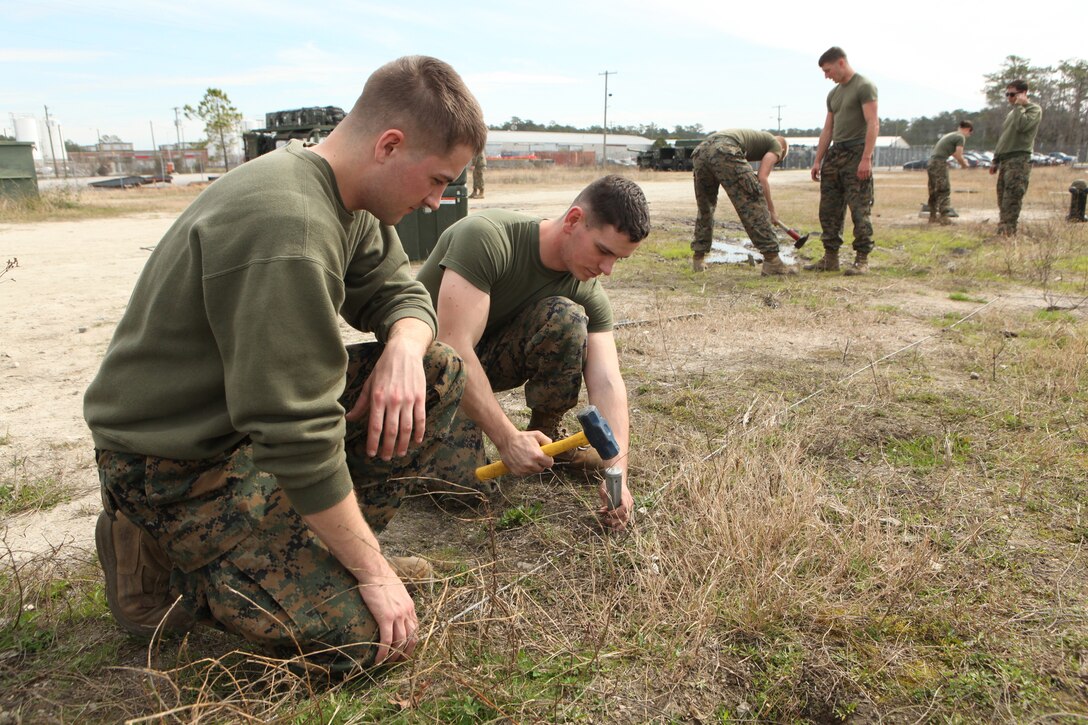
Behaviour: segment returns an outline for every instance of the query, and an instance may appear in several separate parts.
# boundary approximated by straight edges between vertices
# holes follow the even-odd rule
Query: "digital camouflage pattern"
[[[950,199],[951,192],[950,181],[947,159],[934,156],[930,160],[927,167],[928,183],[928,205],[931,218],[942,217],[948,218],[951,206]]]
[[[691,244],[692,253],[708,253],[712,248],[714,218],[718,197],[719,186],[724,187],[753,245],[764,254],[778,254],[779,247],[762,187],[743,150],[739,146],[717,135],[697,146],[693,154],[694,184],[698,211],[695,224],[694,238]]]
[[[172,593],[183,597],[180,605],[199,621],[234,632],[274,656],[291,657],[306,653],[308,661],[341,670],[372,664],[376,651],[376,625],[357,590],[358,582],[321,543],[290,504],[274,477],[255,468],[248,438],[233,449],[210,459],[183,461],[101,450],[96,452],[106,512],[119,510],[161,544],[175,567],[171,575]],[[375,534],[385,528],[419,475],[419,465],[433,457],[445,438],[464,389],[463,363],[450,347],[435,343],[425,356],[427,427],[422,445],[411,447],[407,456],[387,462],[365,455],[367,421],[348,423],[345,441],[346,458],[362,513]],[[378,342],[348,346],[347,385],[339,402],[350,411],[383,349]]]
[[[854,230],[853,249],[867,255],[874,247],[870,217],[874,200],[874,190],[872,176],[863,181],[858,179],[856,173],[864,151],[864,144],[844,146],[840,144],[833,144],[824,159],[820,171],[820,193],[819,216],[822,229],[821,239],[825,250],[836,251],[845,243],[842,235],[847,207],[850,211]]]
[[[586,360],[588,318],[581,306],[564,297],[548,297],[523,310],[506,325],[483,337],[475,349],[493,391],[498,392],[513,389],[524,384],[526,405],[538,416],[559,418],[577,404]],[[498,489],[494,479],[482,482],[475,478],[475,468],[486,464],[481,429],[463,413],[459,411],[450,430],[447,443],[435,458],[432,472],[435,479],[429,487],[432,492],[464,497],[467,504],[478,498],[477,494],[491,495]]]
[[[1011,235],[1016,233],[1023,200],[1028,188],[1031,171],[1030,155],[1015,155],[1002,159],[999,163],[998,175],[996,187],[1000,214],[997,234]]]
[[[482,198],[484,193],[484,174],[487,166],[486,155],[482,152],[473,158],[472,162],[473,170],[472,174],[473,186],[471,194],[473,198]]]

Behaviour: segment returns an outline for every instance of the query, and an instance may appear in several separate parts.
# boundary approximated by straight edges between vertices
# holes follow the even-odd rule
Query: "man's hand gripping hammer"
[[[617,456],[620,451],[611,428],[595,406],[590,405],[577,414],[577,418],[583,430],[579,433],[540,447],[545,454],[553,457],[558,454],[581,446],[590,445],[594,448],[603,460],[608,460]],[[501,460],[475,469],[477,479],[483,481],[508,473],[509,470]]]

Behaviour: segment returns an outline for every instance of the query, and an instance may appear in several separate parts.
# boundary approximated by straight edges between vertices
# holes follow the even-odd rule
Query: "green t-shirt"
[[[782,150],[776,138],[769,132],[750,129],[727,129],[713,135],[720,136],[734,143],[744,151],[746,160],[751,161],[759,161],[769,152],[773,152],[781,158]]]
[[[864,139],[866,134],[866,124],[862,108],[865,103],[877,101],[877,88],[873,83],[856,72],[847,83],[836,85],[829,93],[827,99],[827,109],[833,116],[832,143],[842,143]]]
[[[445,230],[417,275],[417,279],[426,287],[436,308],[443,270],[452,269],[490,297],[490,307],[485,334],[503,325],[528,306],[546,297],[563,296],[584,307],[589,320],[588,332],[610,331],[614,325],[610,302],[597,279],[581,282],[567,272],[559,272],[545,268],[540,257],[539,219],[513,211],[492,209],[462,219]]]
[[[952,132],[943,136],[935,145],[932,157],[946,159],[954,153],[957,147],[964,146],[966,141],[965,136],[959,132]]]

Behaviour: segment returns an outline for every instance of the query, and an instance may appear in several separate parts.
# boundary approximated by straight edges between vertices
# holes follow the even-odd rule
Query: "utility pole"
[[[185,155],[182,147],[181,132],[181,125],[179,113],[180,107],[173,107],[175,114],[175,123],[177,142],[177,149],[181,156],[181,162],[184,162]]]
[[[62,145],[62,160],[64,163],[64,176],[66,180],[68,177],[68,163],[69,161],[67,149],[64,145],[64,139],[61,125],[58,122],[57,126],[58,132],[58,139]],[[73,176],[74,174],[74,168],[73,170]]]
[[[608,76],[618,74],[618,72],[605,70],[607,71],[598,74],[604,76],[605,81],[604,90],[604,117],[603,130],[602,153],[602,167],[605,167],[607,162],[607,117],[608,99],[610,95],[608,92]]]
[[[781,134],[781,119],[782,121],[781,109],[785,107],[785,105],[776,105],[771,107],[777,110],[777,124],[776,128],[780,136]]]
[[[47,134],[49,138],[49,142],[53,164],[54,172],[55,177],[59,177],[59,172],[57,168],[55,151],[48,109],[48,106],[43,106],[45,110],[46,128]]]
[[[153,121],[149,121],[150,131],[151,129],[152,148],[156,151],[160,165],[159,168],[159,177],[166,177],[166,169],[162,154],[156,143],[154,132]]]

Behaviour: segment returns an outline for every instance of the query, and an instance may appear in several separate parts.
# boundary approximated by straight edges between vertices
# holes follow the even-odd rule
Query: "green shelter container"
[[[5,141],[0,141],[0,197],[10,198],[31,197],[37,197],[39,192],[32,150],[33,144],[29,142]]]
[[[443,231],[457,221],[468,215],[468,191],[466,183],[466,171],[462,171],[458,178],[448,185],[443,193],[438,211],[423,208],[417,209],[403,219],[395,226],[403,246],[410,260],[417,261],[426,259]]]

